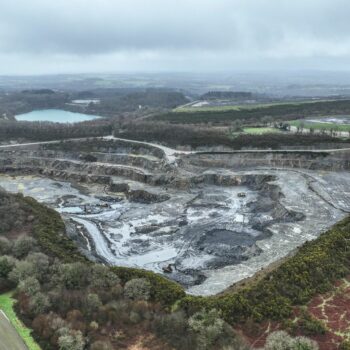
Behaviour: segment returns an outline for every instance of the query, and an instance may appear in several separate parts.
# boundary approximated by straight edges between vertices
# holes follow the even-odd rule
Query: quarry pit
[[[185,152],[150,143],[110,138],[4,146],[0,150],[0,188],[30,196],[60,212],[66,224],[67,233],[89,259],[113,265],[143,268],[162,274],[184,286],[188,294],[201,295],[218,294],[238,281],[251,276],[262,269],[294,252],[304,242],[314,239],[350,212],[349,150],[316,150],[216,152]]]

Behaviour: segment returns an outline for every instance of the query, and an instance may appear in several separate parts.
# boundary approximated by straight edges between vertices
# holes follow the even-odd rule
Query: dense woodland
[[[100,104],[92,104],[88,106],[87,113],[105,116],[115,116],[117,113],[141,110],[148,111],[152,111],[155,109],[172,109],[178,106],[189,102],[187,98],[180,92],[173,91],[169,91],[165,89],[145,89],[147,90],[125,93],[120,93],[117,95],[109,95],[102,98]]]
[[[11,140],[16,141],[44,141],[65,139],[69,138],[92,137],[111,135],[112,131],[112,123],[108,120],[102,119],[100,120],[95,120],[71,124],[44,122],[22,122],[0,121],[0,142],[3,142]]]
[[[11,117],[18,114],[29,112],[36,109],[42,109],[59,108],[63,107],[65,103],[69,102],[69,94],[65,92],[54,92],[53,90],[45,89],[38,90],[25,90],[21,92],[16,92],[6,93],[0,94],[0,117],[4,116]]]
[[[204,126],[182,125],[175,125],[162,122],[134,122],[132,123],[116,124],[114,131],[115,136],[144,141],[153,141],[162,143],[172,147],[183,146],[188,146],[192,148],[205,147],[225,146],[236,150],[245,149],[265,149],[269,148],[274,149],[282,149],[286,147],[313,147],[322,144],[333,144],[346,145],[349,141],[336,138],[327,135],[309,134],[274,133],[266,135],[253,135],[241,133],[231,133],[229,129]]]

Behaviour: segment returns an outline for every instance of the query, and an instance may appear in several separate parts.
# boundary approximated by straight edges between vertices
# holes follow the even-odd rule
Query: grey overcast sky
[[[0,0],[0,74],[27,74],[100,72],[167,71],[193,72],[198,71],[223,71],[269,69],[305,69],[350,70],[350,0],[344,0],[63,0]]]

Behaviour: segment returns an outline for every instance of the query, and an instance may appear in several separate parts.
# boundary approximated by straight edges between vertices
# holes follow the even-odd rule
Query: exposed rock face
[[[124,183],[112,183],[114,182],[110,183],[109,189],[111,192],[124,193],[128,192],[130,188],[128,184]]]
[[[329,170],[333,171],[350,170],[350,151],[339,151],[333,152],[329,151],[314,153],[316,152],[282,151],[278,152],[274,151],[256,152],[236,151],[238,152],[205,152],[193,154],[182,157],[184,164],[195,166],[219,168],[247,169],[253,167],[265,167],[294,168],[317,170]]]
[[[91,154],[82,154],[78,157],[82,160],[86,162],[97,162],[98,158],[95,156]]]
[[[170,197],[170,196],[162,194],[158,194],[150,193],[144,190],[134,190],[127,192],[127,197],[130,201],[135,202],[148,204],[153,203],[158,203],[163,202],[171,198]]]

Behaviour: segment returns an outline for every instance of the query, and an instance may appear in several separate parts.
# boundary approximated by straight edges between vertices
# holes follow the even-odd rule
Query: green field
[[[190,113],[197,112],[202,112],[221,111],[230,111],[235,110],[237,111],[242,109],[246,107],[244,106],[232,105],[228,106],[224,105],[226,106],[213,106],[193,107],[187,106],[181,107],[181,106],[174,109],[173,112],[177,113],[184,112]]]
[[[247,127],[249,128],[244,128],[243,131],[246,134],[259,135],[275,133],[279,133],[282,132],[278,129],[271,127],[250,127],[252,128]]]
[[[25,343],[29,350],[41,350],[41,349],[34,340],[31,335],[31,330],[24,325],[18,318],[13,308],[15,301],[12,297],[12,293],[7,293],[0,295],[0,308],[5,314],[11,323]]]
[[[292,125],[290,126],[301,127],[301,126],[305,129],[324,130],[328,130],[349,132],[350,130],[350,125],[348,124],[334,124],[318,122],[309,122],[306,120],[293,120],[295,121],[289,121],[288,124]]]
[[[252,125],[252,126],[261,124],[268,119],[268,122],[285,122],[308,118],[312,116],[329,115],[350,115],[350,100],[318,100],[316,101],[305,101],[263,104],[254,105],[236,106],[203,107],[193,108],[187,107],[177,108],[175,111],[163,113],[151,117],[151,120],[182,124],[197,124],[199,123],[228,124],[239,120],[242,124],[247,126]]]

